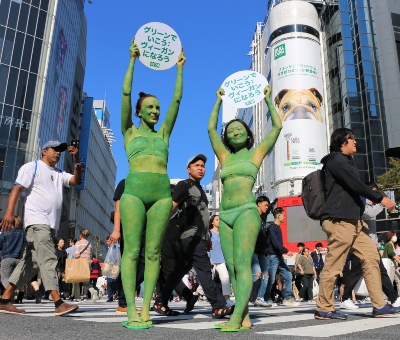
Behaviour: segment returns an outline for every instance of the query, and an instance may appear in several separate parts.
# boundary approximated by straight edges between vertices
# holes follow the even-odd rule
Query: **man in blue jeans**
[[[269,265],[267,256],[269,252],[269,247],[266,233],[268,228],[265,218],[270,202],[269,198],[265,196],[259,196],[256,200],[256,202],[261,219],[261,228],[257,240],[252,260],[252,268],[253,278],[254,282],[261,278],[260,287],[258,290],[257,297],[254,302],[254,306],[267,307],[271,307],[271,305],[264,301],[264,295],[266,291],[269,279]]]
[[[277,208],[273,210],[274,222],[268,228],[267,233],[267,237],[270,244],[268,257],[269,263],[269,274],[270,280],[269,280],[265,296],[267,303],[277,307],[277,304],[272,302],[271,295],[271,290],[274,283],[276,274],[279,269],[280,275],[285,279],[285,284],[282,292],[283,300],[283,305],[288,306],[297,306],[301,305],[293,300],[292,285],[292,275],[283,258],[283,254],[286,254],[291,257],[293,253],[283,246],[282,233],[279,225],[284,222],[285,216],[283,208]]]

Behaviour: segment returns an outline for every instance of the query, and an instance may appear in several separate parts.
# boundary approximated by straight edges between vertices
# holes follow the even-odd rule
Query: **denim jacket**
[[[24,240],[24,229],[11,229],[10,231],[2,233],[0,236],[0,249],[2,252],[2,258],[20,258],[20,255],[23,248]]]

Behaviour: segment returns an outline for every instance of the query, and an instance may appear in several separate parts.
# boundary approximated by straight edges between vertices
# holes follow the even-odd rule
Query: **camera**
[[[72,139],[71,142],[71,146],[72,146],[77,148],[79,144],[79,140]]]

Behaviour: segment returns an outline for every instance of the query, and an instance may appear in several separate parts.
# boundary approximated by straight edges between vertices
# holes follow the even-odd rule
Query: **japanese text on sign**
[[[174,30],[170,27],[162,23],[156,22],[152,22],[141,27],[138,31],[135,38],[135,42],[138,46],[140,53],[140,61],[147,66],[153,69],[164,70],[169,68],[176,64],[181,48],[180,39]]]

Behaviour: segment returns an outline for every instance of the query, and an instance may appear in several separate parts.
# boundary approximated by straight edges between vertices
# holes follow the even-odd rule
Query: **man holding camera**
[[[19,169],[17,178],[9,197],[7,209],[0,226],[2,231],[9,230],[13,222],[15,206],[22,191],[26,188],[26,197],[24,219],[26,241],[21,259],[10,278],[9,283],[0,301],[0,313],[17,314],[24,314],[25,310],[17,309],[10,301],[15,289],[28,283],[30,279],[40,271],[45,289],[50,290],[55,306],[55,315],[60,316],[78,309],[78,305],[66,303],[61,299],[57,290],[58,286],[56,271],[57,259],[55,254],[53,240],[54,232],[58,227],[60,221],[63,192],[63,186],[80,185],[82,175],[77,144],[69,146],[58,141],[49,141],[43,145],[41,160],[29,162]],[[69,174],[55,167],[59,160],[62,152],[67,150],[72,154],[75,163],[74,174]]]

